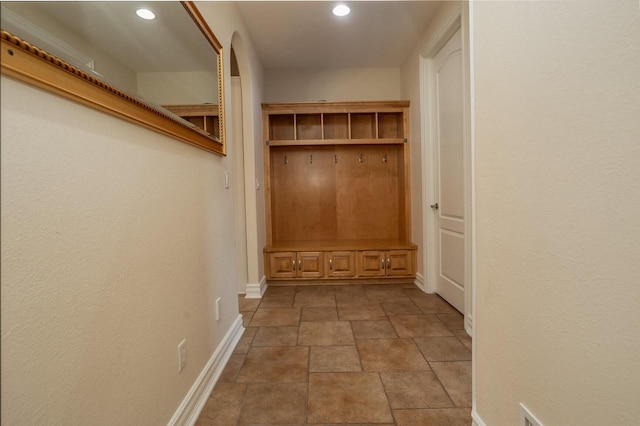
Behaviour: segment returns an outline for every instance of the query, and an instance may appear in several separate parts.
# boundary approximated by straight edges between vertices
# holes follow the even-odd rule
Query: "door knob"
[[[433,209],[438,210],[439,206],[440,205],[436,202],[435,204],[431,204],[430,207]]]

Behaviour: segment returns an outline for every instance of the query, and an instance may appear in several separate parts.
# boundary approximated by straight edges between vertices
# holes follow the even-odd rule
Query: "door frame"
[[[439,24],[426,43],[420,54],[420,83],[422,178],[423,196],[422,215],[424,220],[423,251],[425,270],[425,289],[427,293],[434,293],[437,274],[437,254],[435,248],[436,228],[435,224],[436,216],[430,206],[435,202],[435,160],[434,155],[436,135],[433,124],[435,120],[435,97],[431,96],[435,83],[430,76],[434,57],[458,29],[461,29],[463,70],[463,115],[465,206],[465,260],[465,310],[464,327],[468,334],[473,336],[474,301],[475,287],[475,174],[473,122],[471,66],[469,2],[456,2]]]

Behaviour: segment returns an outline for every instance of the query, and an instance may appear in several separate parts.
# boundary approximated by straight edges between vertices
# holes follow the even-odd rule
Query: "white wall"
[[[217,71],[190,71],[188,72],[145,72],[137,73],[137,86],[138,94],[144,99],[157,105],[212,104],[217,104],[218,100]]]
[[[1,169],[2,285],[1,421],[3,425],[68,424],[167,424],[238,314],[234,251],[228,248],[235,235],[232,191],[224,189],[224,170],[230,170],[233,158],[214,155],[148,130],[2,77]],[[201,10],[225,48],[225,82],[230,82],[229,57],[231,35],[237,32],[244,36],[252,97],[259,108],[262,92],[261,84],[262,68],[234,6],[208,4]],[[188,365],[182,373],[177,372],[177,343],[187,337]],[[221,295],[223,303],[220,322],[215,321],[212,302]],[[227,104],[227,136],[233,138],[229,109]],[[260,134],[260,119],[252,124]]]
[[[42,11],[35,2],[9,2],[2,2],[2,6],[6,7],[51,34],[90,57],[94,60],[95,70],[103,76],[102,80],[128,93],[136,95],[137,90],[136,73],[127,66],[68,29],[66,26]],[[64,60],[71,60],[53,48],[43,48]],[[31,38],[18,32],[14,34],[27,40]],[[82,68],[82,64],[72,64]]]
[[[423,199],[424,193],[423,176],[425,172],[422,158],[423,154],[422,143],[421,121],[426,119],[427,111],[421,108],[420,97],[420,56],[423,50],[439,26],[444,20],[452,9],[456,6],[456,2],[449,1],[442,4],[412,51],[403,64],[401,70],[401,98],[410,100],[411,104],[410,130],[411,156],[411,189],[412,211],[412,241],[418,245],[418,274],[425,276],[423,239],[424,235]]]
[[[640,18],[637,0],[607,2],[476,2],[474,6],[475,42],[477,209],[477,310],[474,322],[477,413],[487,425],[515,425],[519,401],[525,403],[545,425],[636,425],[640,416],[640,334],[640,218]]]
[[[264,100],[264,73],[262,65],[234,2],[197,2],[199,9],[224,47],[225,85],[225,93],[231,93],[230,63],[230,53],[232,40],[236,55],[242,81],[243,122],[245,170],[247,226],[248,274],[248,285],[257,286],[260,282],[264,282],[264,268],[262,250],[266,243],[264,191],[262,190],[264,173],[263,160],[262,121],[261,104]],[[229,123],[231,115],[231,103],[226,103],[226,116]],[[234,156],[232,148],[235,144],[230,140],[228,145],[230,149],[229,156]],[[260,189],[256,185],[256,178],[260,184]],[[228,133],[231,124],[226,127]]]
[[[273,70],[267,71],[265,78],[265,102],[298,102],[337,101],[400,100],[401,96],[400,85],[400,68],[347,68],[345,69],[309,70],[294,71]]]

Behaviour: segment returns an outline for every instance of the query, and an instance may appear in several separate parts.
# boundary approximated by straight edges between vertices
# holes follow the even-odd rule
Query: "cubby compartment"
[[[378,113],[378,138],[381,139],[395,138],[399,138],[403,137],[403,118],[401,113],[391,112],[393,113]]]
[[[274,140],[295,140],[294,129],[294,114],[279,114],[277,115],[271,115],[269,122],[269,139]]]
[[[327,113],[323,114],[324,126],[324,139],[332,140],[343,139],[349,139],[349,118],[347,113]]]
[[[297,114],[296,118],[297,140],[317,140],[322,139],[322,118],[321,114]]]
[[[351,113],[351,139],[376,139],[376,113]]]

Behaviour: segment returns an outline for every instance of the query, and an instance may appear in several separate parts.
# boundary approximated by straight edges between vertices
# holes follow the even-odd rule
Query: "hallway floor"
[[[471,339],[463,329],[463,316],[438,296],[425,294],[412,284],[390,285],[268,287],[262,300],[238,298],[246,330],[198,419],[197,425],[250,425],[357,424],[470,426],[471,420]]]

